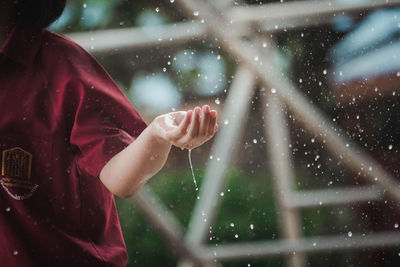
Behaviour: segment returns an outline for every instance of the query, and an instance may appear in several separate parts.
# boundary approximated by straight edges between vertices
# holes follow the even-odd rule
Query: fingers
[[[210,136],[214,134],[214,133],[218,128],[217,123],[216,125],[217,118],[217,114],[215,110],[212,110],[210,113],[210,120],[209,122],[207,134]]]
[[[208,105],[204,105],[201,110],[200,121],[199,136],[204,136],[208,134],[208,130],[210,119],[210,108]]]
[[[177,130],[179,138],[183,137],[187,132],[188,130],[188,126],[190,125],[191,119],[193,113],[194,112],[190,110],[188,111],[187,111],[183,119],[179,125]]]
[[[202,107],[203,108],[197,107],[192,110],[187,111],[184,117],[180,123],[177,128],[171,136],[171,140],[173,144],[179,147],[183,148],[192,149],[202,144],[208,140],[214,135],[218,128],[217,122],[217,112],[214,110],[210,110],[210,108],[207,104]]]
[[[200,122],[200,115],[201,109],[198,107],[197,106],[194,110],[194,115],[192,120],[191,121],[187,134],[190,139],[194,139],[198,136],[199,132]]]

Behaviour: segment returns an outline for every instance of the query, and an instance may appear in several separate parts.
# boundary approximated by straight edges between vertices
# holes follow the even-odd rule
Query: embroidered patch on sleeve
[[[33,184],[31,180],[32,154],[19,147],[15,147],[10,149],[3,151],[2,156],[2,160],[1,173],[2,177],[0,183],[3,188],[13,199],[18,200],[23,200],[28,198],[32,196],[38,186],[37,184]]]

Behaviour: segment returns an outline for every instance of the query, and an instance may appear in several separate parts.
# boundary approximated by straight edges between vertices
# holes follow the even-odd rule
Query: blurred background
[[[334,131],[357,151],[368,155],[398,182],[399,178],[400,120],[400,7],[390,3],[397,1],[341,0],[333,1],[318,1],[214,0],[212,10],[237,18],[232,27],[251,47],[253,35],[265,36],[269,41],[260,45],[260,50],[276,46],[275,54],[267,58],[274,62],[275,70],[292,83],[298,93],[334,127]],[[86,48],[104,67],[148,123],[157,115],[177,110],[184,110],[206,104],[219,112],[220,133],[230,129],[229,115],[223,112],[241,61],[225,48],[206,26],[208,22],[201,11],[188,16],[183,7],[174,0],[159,1],[95,0],[69,0],[64,14],[49,28],[73,39]],[[215,217],[203,244],[210,248],[244,242],[277,241],[288,235],[282,227],[283,213],[274,181],[275,172],[271,163],[270,143],[265,128],[272,127],[265,121],[265,94],[279,89],[265,87],[256,77],[245,118],[240,125],[242,133],[229,149],[231,158],[227,166],[222,165],[224,180],[218,191],[218,205]],[[399,233],[400,205],[389,197],[368,193],[374,199],[327,205],[323,203],[295,210],[302,238],[344,236],[349,243],[356,236],[382,232]],[[323,135],[317,135],[297,120],[295,115],[285,111],[289,132],[288,149],[295,190],[320,190],[344,188],[364,188],[368,183],[363,172],[358,172],[346,165],[346,159],[328,150]],[[129,266],[183,266],[182,258],[175,248],[160,233],[136,204],[116,198],[120,219],[129,255]],[[199,195],[193,183],[187,152],[173,148],[165,167],[148,185],[158,200],[182,227],[183,234],[187,233]],[[400,239],[393,239],[391,245],[372,244],[350,249],[322,249],[306,255],[304,266],[400,266]],[[295,266],[288,259],[288,252],[277,252],[270,255],[217,260],[216,266]],[[209,165],[217,166],[221,159],[212,154],[217,147],[215,138],[192,152],[193,171],[201,189]],[[368,5],[351,12],[326,12],[328,7],[348,7]],[[291,10],[305,14],[289,22],[284,18],[292,16]],[[252,21],[251,11],[254,10],[254,20],[260,19],[263,23]],[[323,8],[319,15],[313,4]],[[310,242],[317,248],[321,244]],[[301,6],[291,5],[302,1]]]

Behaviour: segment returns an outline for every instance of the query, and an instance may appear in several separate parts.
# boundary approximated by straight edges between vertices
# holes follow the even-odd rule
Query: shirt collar
[[[5,56],[18,63],[25,66],[31,66],[40,46],[40,41],[43,30],[30,27],[30,26],[22,24],[16,24],[11,31],[4,45],[0,49],[0,53],[3,53]]]

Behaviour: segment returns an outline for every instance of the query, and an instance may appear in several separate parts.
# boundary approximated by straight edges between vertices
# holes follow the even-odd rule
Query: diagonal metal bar
[[[256,47],[247,45],[245,41],[234,35],[230,34],[233,29],[230,22],[222,15],[217,12],[208,4],[203,1],[183,0],[175,0],[182,5],[189,15],[195,12],[199,17],[203,18],[208,27],[209,32],[218,38],[224,48],[240,62],[250,68],[258,77],[260,82],[267,88],[275,88],[277,94],[285,103],[288,107],[311,132],[322,137],[326,142],[327,148],[343,160],[353,171],[362,173],[368,181],[380,187],[391,198],[400,203],[400,183],[391,175],[387,172],[372,158],[349,140],[339,135],[336,130],[336,127],[301,94],[295,88],[282,74],[276,72],[276,68],[269,59],[262,55]]]
[[[301,226],[301,217],[298,209],[292,206],[287,205],[287,198],[295,189],[295,179],[292,167],[289,147],[290,139],[287,119],[285,114],[286,109],[277,96],[269,94],[265,94],[265,99],[264,103],[268,103],[265,108],[265,133],[269,141],[267,148],[270,160],[273,179],[275,199],[277,208],[279,211],[278,215],[279,221],[280,231],[283,237],[289,241],[293,241],[301,237],[302,233]],[[306,259],[304,254],[298,253],[290,255],[287,259],[287,266],[292,266],[301,267],[306,265]]]
[[[159,231],[169,244],[174,252],[175,251],[182,257],[190,259],[191,261],[200,266],[201,266],[205,263],[199,259],[200,257],[198,254],[199,251],[195,250],[185,243],[183,239],[183,232],[181,226],[174,216],[168,213],[166,208],[159,202],[148,186],[144,186],[135,196],[129,199],[129,201],[135,204],[139,207],[142,212],[153,225],[157,231]]]
[[[192,41],[197,38],[204,37],[207,30],[203,23],[197,22],[193,23],[185,22],[159,26],[135,27],[122,29],[100,30],[91,32],[71,33],[66,36],[72,39],[93,54],[103,54],[113,52],[117,52],[136,49],[149,48],[149,46],[169,46]]]
[[[384,232],[373,234],[352,234],[351,238],[347,235],[337,236],[328,236],[298,239],[292,242],[288,240],[264,241],[253,242],[249,243],[245,242],[233,244],[228,244],[216,246],[209,246],[202,249],[202,255],[206,255],[207,259],[215,259],[221,261],[229,261],[249,259],[259,259],[274,256],[279,256],[297,253],[317,253],[337,251],[344,251],[370,248],[375,249],[391,247],[398,248],[400,241],[400,234],[397,232]]]
[[[240,139],[244,130],[242,125],[244,124],[249,104],[253,92],[255,79],[253,74],[245,67],[239,66],[232,85],[225,103],[224,112],[222,118],[222,124],[211,151],[213,159],[209,161],[205,174],[204,182],[201,187],[200,198],[195,206],[192,218],[189,225],[189,229],[186,238],[187,243],[197,245],[203,241],[209,231],[209,227],[213,222],[219,201],[221,189],[223,185],[225,171],[231,160],[236,141]]]
[[[249,5],[232,8],[226,13],[235,25],[239,25],[243,23],[251,23],[259,26],[264,31],[280,31],[284,29],[297,28],[303,28],[307,26],[311,26],[331,23],[333,19],[343,14],[350,15],[359,15],[360,12],[384,7],[388,7],[400,5],[400,0],[371,0],[369,1],[357,1],[344,3],[337,1],[301,1],[282,3],[273,3],[261,5]]]

